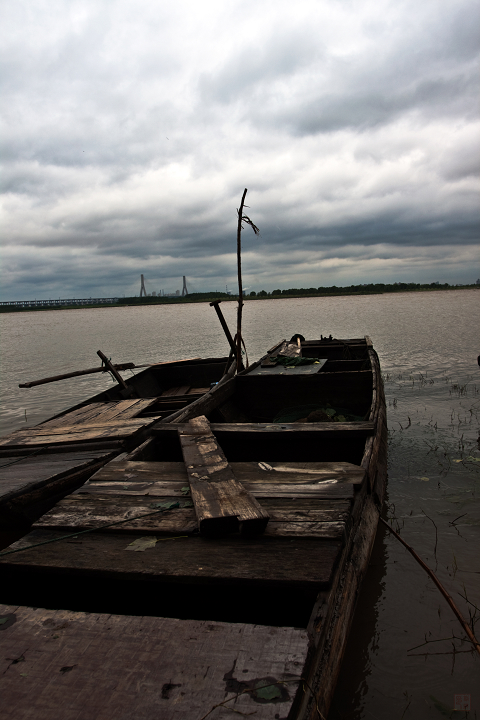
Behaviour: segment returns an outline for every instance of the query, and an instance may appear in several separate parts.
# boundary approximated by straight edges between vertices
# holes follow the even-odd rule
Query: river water
[[[370,336],[379,355],[386,391],[389,438],[388,502],[385,515],[437,574],[467,619],[479,620],[476,631],[480,636],[480,454],[478,446],[480,389],[478,314],[480,295],[476,289],[347,297],[248,301],[244,309],[244,336],[250,360],[255,360],[277,341],[299,332],[308,339],[330,334],[340,338]],[[480,718],[480,657],[471,652],[461,627],[433,583],[392,535],[380,527],[368,573],[360,594],[354,624],[329,720],[396,719]],[[197,304],[26,312],[0,315],[1,391],[0,434],[33,425],[105,388],[112,382],[108,375],[92,375],[30,389],[18,389],[18,383],[100,365],[96,352],[100,348],[112,361],[141,363],[227,354],[228,347],[213,309],[206,304]],[[452,712],[457,694],[470,695],[471,713]],[[230,328],[235,328],[235,303],[221,304]]]

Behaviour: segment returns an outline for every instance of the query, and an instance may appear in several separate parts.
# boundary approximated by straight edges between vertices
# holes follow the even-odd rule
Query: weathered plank
[[[86,422],[90,419],[93,418],[107,406],[108,406],[112,403],[96,402],[97,403],[92,403],[55,417],[40,424],[42,428],[51,428],[60,427],[64,425],[72,425],[78,423]]]
[[[102,496],[87,496],[75,494],[61,501],[51,510],[44,515],[31,528],[53,528],[67,531],[95,528],[113,523],[123,523],[104,529],[110,532],[141,533],[159,535],[170,534],[192,534],[197,530],[197,524],[192,502],[181,498],[162,498],[163,504],[177,506],[171,509],[158,508],[159,502],[152,502],[142,497],[137,498]],[[158,514],[152,515],[156,510]]]
[[[236,478],[210,428],[208,421],[204,415],[191,420],[188,424],[178,431],[199,528],[201,533],[210,535],[237,531],[239,527],[242,534],[262,533],[268,522],[269,516]]]
[[[105,462],[110,456],[109,452],[89,451],[44,455],[23,458],[15,461],[6,459],[2,461],[0,471],[2,478],[0,486],[0,503],[4,502],[54,482],[74,471],[79,471],[96,463],[103,457]]]
[[[270,522],[265,532],[266,536],[279,537],[311,537],[333,539],[340,539],[344,537],[345,533],[345,523],[341,522],[296,522],[292,521],[290,522]]]
[[[156,402],[156,397],[151,398],[123,400],[113,404],[108,404],[112,406],[104,409],[95,419],[95,421],[102,424],[106,422],[110,422],[114,420],[128,420],[136,417],[145,410]]]
[[[280,433],[325,435],[334,438],[368,437],[374,434],[375,427],[374,422],[362,421],[346,422],[290,423],[211,423],[210,427],[213,434],[222,433],[259,433],[264,435]],[[155,426],[150,430],[154,434],[160,434],[169,431],[179,430],[181,423],[173,422]]]
[[[308,650],[307,631],[290,627],[274,627],[245,624],[73,612],[1,605],[0,614],[8,620],[2,626],[2,652],[0,660],[0,688],[3,720],[52,720],[85,720],[93,718],[112,720],[131,718],[139,720],[198,720],[218,704],[237,694],[240,687],[244,692],[225,706],[243,714],[270,720],[288,715],[297,691],[302,692],[300,681]],[[261,687],[277,682],[269,702],[262,698]],[[215,714],[223,716],[231,713],[221,709]]]
[[[149,398],[145,399],[136,399],[124,400],[116,402],[93,403],[64,414],[42,424],[41,428],[57,428],[79,424],[101,424],[112,421],[115,419],[128,420],[135,417],[152,405],[156,403],[157,398]]]
[[[12,448],[31,446],[85,442],[89,442],[101,439],[114,439],[128,437],[138,432],[147,424],[153,420],[149,419],[132,419],[124,421],[114,421],[96,425],[81,424],[56,428],[45,428],[41,425],[26,429],[18,430],[0,439],[0,446],[5,446]]]
[[[143,553],[127,552],[126,548],[138,536],[115,533],[88,533],[74,540],[62,540],[34,548],[29,546],[48,540],[60,538],[65,534],[60,530],[35,529],[10,548],[29,548],[15,554],[0,556],[0,580],[3,575],[3,569],[14,568],[16,572],[31,573],[64,570],[78,574],[107,574],[111,577],[127,577],[133,581],[190,582],[243,583],[247,581],[258,586],[294,586],[318,589],[329,586],[343,542],[321,538],[279,537],[257,536],[253,538],[236,535],[212,540],[199,535],[169,540],[163,538],[153,547]]]
[[[108,532],[140,532],[148,534],[192,534],[197,528],[196,518],[192,503],[185,497],[169,497],[155,498],[156,502],[151,502],[148,497],[139,496],[87,494],[77,492],[65,498],[35,523],[32,528],[52,528],[68,530],[95,528],[112,523],[123,522],[105,529]],[[333,538],[341,537],[350,516],[350,504],[313,506],[310,499],[293,501],[288,498],[265,501],[264,508],[270,514],[271,522],[267,528],[267,535],[285,536],[289,535],[326,537]],[[151,515],[159,505],[163,505],[165,509],[155,515]]]
[[[243,482],[242,487],[254,497],[261,498],[288,497],[293,498],[298,497],[344,499],[354,499],[354,485],[346,483],[325,483],[299,484],[255,483]],[[153,481],[140,482],[128,479],[122,482],[93,480],[82,488],[80,492],[91,493],[98,492],[102,494],[123,495],[148,495],[154,497],[179,497],[185,494],[182,491],[185,486],[185,482]],[[236,526],[232,531],[237,530]]]
[[[86,445],[80,441],[62,445],[44,445],[40,447],[34,445],[30,446],[19,446],[14,448],[7,446],[0,447],[0,454],[1,462],[7,458],[32,457],[40,454],[53,454],[68,453],[89,450],[120,452],[123,446],[123,441],[120,439],[113,439],[105,438],[90,442]]]
[[[231,462],[230,465],[237,480],[242,483],[257,482],[264,484],[269,482],[284,484],[290,483],[309,484],[315,484],[321,481],[329,481],[333,480],[338,483],[361,484],[365,476],[365,468],[346,462],[294,462],[284,463],[272,461],[266,462],[252,462]],[[124,478],[130,481],[147,482],[155,482],[161,480],[172,482],[187,482],[188,478],[184,463],[174,462],[156,462],[130,461],[125,459],[110,463],[97,473],[91,480],[114,481],[120,481]]]

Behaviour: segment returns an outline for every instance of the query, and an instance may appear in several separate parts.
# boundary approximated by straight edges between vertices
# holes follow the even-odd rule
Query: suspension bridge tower
[[[140,298],[143,297],[147,297],[146,289],[145,288],[144,276],[145,275],[141,274],[141,283]]]
[[[183,283],[182,296],[187,296],[188,294],[187,286],[186,281],[186,276],[183,276]]]

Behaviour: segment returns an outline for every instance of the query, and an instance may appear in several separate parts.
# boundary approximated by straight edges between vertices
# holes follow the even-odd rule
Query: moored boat
[[[369,339],[306,341],[298,336],[275,346],[261,360],[170,415],[153,420],[142,443],[106,463],[90,480],[36,521],[31,532],[0,557],[0,576],[4,588],[2,612],[11,659],[24,652],[21,670],[35,678],[26,690],[15,682],[16,665],[5,674],[3,695],[21,718],[39,706],[38,717],[51,717],[58,701],[65,717],[193,719],[227,716],[231,711],[261,718],[325,718],[330,705],[358,595],[373,544],[386,481],[386,416],[378,359]],[[45,691],[45,678],[57,662],[59,682]]]
[[[124,381],[117,369],[136,368],[132,363],[114,366],[107,362],[115,374],[117,382],[106,390],[52,417],[36,426],[18,430],[0,438],[0,529],[5,531],[9,530],[23,532],[30,524],[66,494],[78,487],[99,468],[124,450],[131,450],[145,439],[145,432],[151,424],[177,410],[184,408],[209,391],[212,384],[220,382],[227,368],[227,358],[194,358],[185,360],[153,364]],[[93,371],[79,372],[24,384],[19,387],[30,387],[53,380],[66,379]]]

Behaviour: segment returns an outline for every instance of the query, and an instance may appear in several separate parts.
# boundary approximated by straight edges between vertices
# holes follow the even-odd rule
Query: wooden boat
[[[4,607],[0,607],[6,645],[4,655],[12,659],[0,685],[3,700],[16,718],[37,717],[202,720],[254,714],[256,718],[325,719],[333,694],[357,598],[373,544],[386,481],[386,427],[385,404],[378,359],[369,339],[307,341],[298,339],[277,345],[261,360],[181,410],[152,424],[142,445],[111,460],[74,493],[66,497],[34,524],[31,532],[0,557]]]
[[[210,390],[211,385],[220,381],[226,369],[227,358],[196,358],[187,360],[153,364],[125,381],[110,363],[119,381],[108,389],[52,417],[36,426],[18,430],[0,439],[0,529],[24,532],[31,522],[36,519],[66,494],[78,487],[104,464],[126,449],[132,449],[144,440],[146,431],[151,424],[177,410],[184,408]],[[28,387],[46,382],[43,380],[22,385]],[[118,367],[123,369],[136,367],[130,363]],[[86,374],[82,371],[69,375]]]

